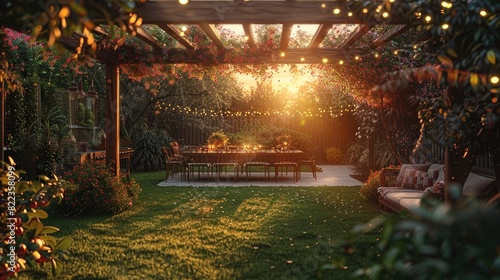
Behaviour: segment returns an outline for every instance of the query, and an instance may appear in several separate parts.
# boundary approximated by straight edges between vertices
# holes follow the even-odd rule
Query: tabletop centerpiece
[[[218,148],[224,148],[229,142],[229,137],[222,131],[224,130],[217,130],[219,131],[212,132],[208,138],[207,141],[209,147]]]

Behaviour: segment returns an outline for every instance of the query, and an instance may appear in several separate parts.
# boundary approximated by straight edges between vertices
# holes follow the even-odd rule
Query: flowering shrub
[[[373,172],[372,170],[367,180],[361,187],[360,192],[363,197],[367,200],[371,202],[377,202],[379,196],[378,189],[380,186],[380,175],[382,170],[380,170]]]
[[[115,177],[111,170],[103,162],[97,161],[85,161],[64,175],[65,179],[75,185],[66,188],[66,194],[61,204],[57,206],[57,211],[64,215],[73,216],[86,215],[115,214],[119,213],[131,206],[134,200],[138,198],[141,189],[138,183],[133,180],[127,182],[122,178]]]
[[[60,230],[56,227],[50,226],[44,226],[40,219],[48,218],[48,213],[42,209],[55,200],[60,201],[63,196],[62,182],[58,178],[52,179],[41,175],[37,181],[28,182],[21,179],[21,175],[26,173],[15,169],[15,164],[11,159],[11,165],[1,161],[0,170],[0,179],[1,183],[0,202],[0,244],[0,279],[5,279],[10,276],[16,276],[19,271],[35,268],[45,263],[52,265],[53,276],[57,277],[63,270],[63,260],[67,256],[65,251],[71,246],[72,239],[68,238],[58,241],[51,234]]]

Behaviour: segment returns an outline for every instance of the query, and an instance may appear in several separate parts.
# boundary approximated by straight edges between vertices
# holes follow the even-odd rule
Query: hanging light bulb
[[[83,90],[83,82],[80,80],[78,87],[78,90],[77,95],[78,99],[84,98],[85,96],[85,92]]]
[[[75,80],[75,76],[74,75],[73,80],[71,86],[68,88],[68,92],[70,96],[71,99],[74,99],[77,95],[78,91],[78,87],[77,84]]]
[[[93,83],[94,81],[92,80],[90,89],[89,90],[86,94],[87,99],[88,98],[97,99],[98,97],[98,92],[96,91]]]

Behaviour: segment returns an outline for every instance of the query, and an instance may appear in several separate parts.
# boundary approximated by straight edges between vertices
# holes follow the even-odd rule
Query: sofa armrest
[[[382,170],[380,174],[380,187],[389,187],[388,184],[388,177],[396,177],[399,175],[400,169],[395,167],[389,167],[382,169]]]

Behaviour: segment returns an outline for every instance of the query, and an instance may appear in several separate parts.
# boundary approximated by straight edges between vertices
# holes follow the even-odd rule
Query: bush
[[[342,150],[336,147],[330,147],[325,149],[325,155],[327,162],[334,164],[340,163],[342,162],[344,158],[344,154]]]
[[[140,138],[135,141],[133,145],[134,152],[132,158],[132,169],[135,171],[150,171],[161,170],[165,168],[165,160],[162,148],[162,146],[170,146],[170,143],[176,141],[166,133],[162,131],[156,130],[147,130],[142,134]]]
[[[379,192],[378,194],[378,189],[380,186],[380,175],[382,170],[377,170],[379,171],[371,172],[366,182],[361,186],[360,191],[361,195],[367,200],[371,202],[378,202]]]
[[[12,160],[10,165],[1,161],[0,178],[2,191],[0,193],[0,237],[2,241],[0,245],[0,279],[5,279],[10,276],[16,276],[20,271],[38,267],[45,263],[52,265],[53,276],[57,277],[63,270],[63,261],[67,256],[66,251],[71,245],[72,239],[68,238],[58,241],[51,234],[60,230],[51,226],[44,226],[40,219],[48,218],[48,213],[42,209],[54,202],[59,202],[64,192],[61,181],[57,178],[51,179],[42,175],[35,181],[25,181],[21,179],[21,175],[26,173],[15,170],[15,165]]]
[[[65,174],[64,178],[74,184],[67,187],[66,194],[61,204],[56,207],[56,210],[63,215],[74,216],[86,215],[115,214],[119,213],[131,206],[141,191],[140,186],[132,178],[131,182],[127,182],[122,178],[118,178],[113,174],[111,169],[102,162],[94,161],[87,161],[77,166],[72,170]]]
[[[379,229],[378,224],[382,225],[383,230],[381,237],[373,247],[377,250],[369,254],[368,267],[356,271],[354,275],[362,279],[500,279],[500,257],[498,250],[500,243],[500,224],[494,221],[500,220],[500,206],[497,202],[487,205],[474,198],[468,197],[462,197],[452,204],[434,201],[435,210],[424,207],[415,208],[410,215],[385,215],[377,218],[362,226],[356,227],[351,234],[355,240],[359,234],[364,234]],[[451,192],[456,199],[461,191],[453,188]],[[351,248],[349,251],[362,253]]]

